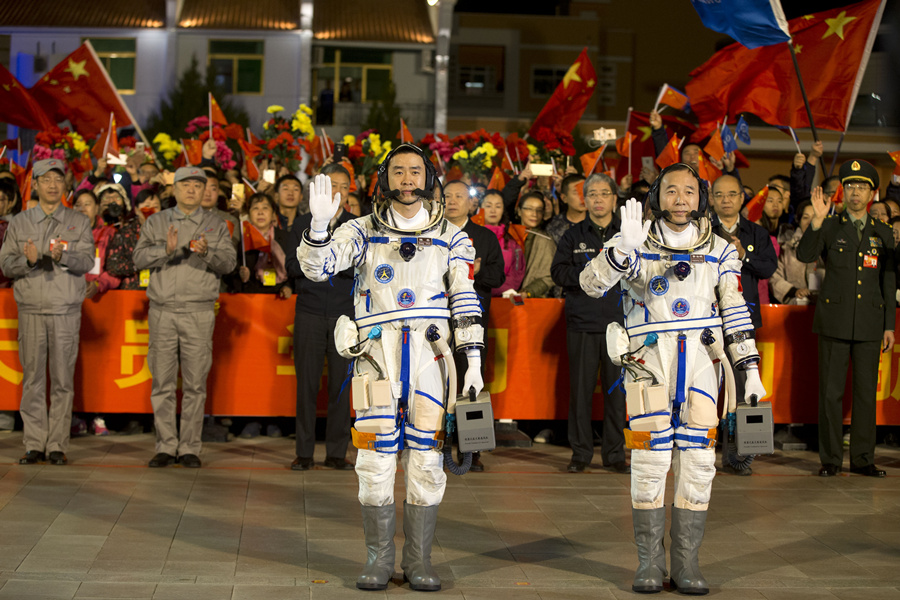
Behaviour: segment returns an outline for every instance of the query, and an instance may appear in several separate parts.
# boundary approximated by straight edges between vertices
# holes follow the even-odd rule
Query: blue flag
[[[727,125],[723,123],[721,134],[721,137],[724,151],[727,153],[736,151],[738,147],[737,143],[730,129]]]
[[[692,4],[706,27],[713,30],[730,36],[749,49],[785,42],[790,39],[788,24],[779,0],[692,0]]]
[[[736,124],[735,130],[736,136],[739,140],[745,144],[749,145],[751,144],[751,140],[749,132],[749,127],[741,114]]]

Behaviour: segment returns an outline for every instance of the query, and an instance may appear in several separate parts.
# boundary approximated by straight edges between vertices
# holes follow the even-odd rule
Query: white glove
[[[751,395],[756,395],[757,399],[761,401],[766,394],[766,391],[761,381],[758,368],[754,366],[748,368],[745,372],[746,379],[745,382],[745,394],[744,399],[745,403],[749,404]]]
[[[470,388],[474,386],[476,397],[482,390],[484,385],[481,373],[481,359],[479,350],[476,349],[472,350],[467,350],[468,366],[464,378],[462,394],[468,398]]]
[[[311,224],[311,236],[315,239],[325,239],[327,233],[328,225],[340,207],[341,199],[340,193],[332,194],[332,186],[331,179],[326,175],[320,174],[310,183],[309,192],[309,206],[312,217]]]
[[[508,299],[518,294],[518,292],[514,289],[510,288],[502,293],[501,297]]]
[[[615,248],[623,255],[630,255],[633,251],[642,246],[647,237],[652,221],[643,222],[642,215],[643,209],[640,202],[633,198],[626,201],[625,205],[620,210],[621,219],[620,234],[620,240]]]

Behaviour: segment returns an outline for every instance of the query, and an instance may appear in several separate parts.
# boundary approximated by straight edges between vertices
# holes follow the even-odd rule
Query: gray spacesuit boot
[[[635,541],[637,545],[639,561],[639,566],[635,574],[632,588],[634,592],[643,593],[655,593],[663,590],[663,579],[667,575],[664,543],[665,527],[665,507],[655,509],[632,509]]]
[[[362,506],[363,525],[367,550],[367,561],[362,573],[357,579],[356,588],[363,590],[385,590],[394,572],[395,556],[395,547],[393,539],[396,527],[396,518],[395,503],[384,506]]]
[[[410,582],[410,589],[418,591],[439,591],[441,587],[441,581],[431,564],[431,550],[436,524],[438,505],[426,506],[418,506],[404,502],[404,528],[405,541],[403,549],[401,565],[405,579]]]
[[[672,507],[672,514],[670,559],[671,563],[671,582],[673,587],[683,594],[702,595],[709,593],[709,585],[700,572],[699,565],[699,550],[704,533],[707,516],[707,511],[694,511]]]

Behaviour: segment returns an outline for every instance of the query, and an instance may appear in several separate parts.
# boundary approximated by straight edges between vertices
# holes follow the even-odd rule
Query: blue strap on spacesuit
[[[664,256],[667,260],[692,262],[692,258],[695,256],[704,256],[704,262],[719,262],[720,258],[709,255],[703,255],[695,254],[697,255],[685,254],[673,254]],[[662,260],[663,255],[656,253],[641,253],[641,257],[647,260]]]
[[[685,401],[686,359],[686,335],[682,333],[677,337],[678,345],[677,373],[676,378],[676,387],[672,418],[673,424],[676,428],[681,425],[680,416],[682,407]]]
[[[420,240],[430,239],[432,245],[436,246],[449,247],[446,241],[436,238],[401,237],[398,239],[394,239],[387,237],[370,237],[367,241],[376,244],[386,244],[394,241],[398,241],[401,243],[408,243],[418,244]]]
[[[410,379],[410,326],[402,326],[401,363],[400,377],[402,388],[400,403],[403,408],[408,407]]]

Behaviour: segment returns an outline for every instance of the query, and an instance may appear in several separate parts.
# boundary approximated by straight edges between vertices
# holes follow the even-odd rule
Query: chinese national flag
[[[270,252],[270,242],[254,225],[246,221],[242,221],[244,251],[258,250],[262,252]]]
[[[616,149],[619,155],[625,157],[630,156],[632,143],[636,136],[630,132],[626,131],[624,136],[616,140]]]
[[[413,143],[414,139],[403,119],[400,120],[401,127],[398,133],[398,137],[401,143]]]
[[[667,84],[664,84],[659,96],[658,104],[666,105],[676,109],[684,111],[688,110],[689,102],[688,96]]]
[[[254,158],[261,153],[261,149],[258,145],[254,144],[242,139],[239,139],[238,143],[243,153],[245,160]]]
[[[506,184],[506,179],[501,169],[497,167],[495,167],[489,182],[487,188],[490,189],[501,191],[503,190]]]
[[[346,168],[350,176],[350,181],[349,192],[355,192],[357,189],[355,169],[354,168],[351,161],[345,156],[340,163]],[[344,200],[347,201],[346,197]]]
[[[594,151],[580,156],[580,160],[582,167],[582,171],[585,178],[589,177],[594,171],[601,158],[605,147],[602,147]]]
[[[711,184],[722,175],[721,171],[706,158],[705,154],[701,151],[699,154],[698,175],[704,180]]]
[[[209,98],[211,121],[224,127],[228,125],[228,122],[224,114],[219,105],[211,93],[209,93]]]
[[[836,206],[843,204],[844,200],[843,186],[839,185],[831,198],[832,203]]]
[[[632,174],[636,179],[642,167],[642,157],[656,158],[656,152],[652,137],[652,128],[649,122],[649,112],[631,111],[627,124],[627,132],[632,134],[632,140],[628,148],[630,155],[621,157],[616,167],[617,173],[622,174]],[[695,130],[696,126],[679,116],[660,114],[668,134],[675,133],[682,137],[690,136]]]
[[[532,136],[542,127],[550,129],[559,128],[567,132],[572,131],[584,112],[596,85],[596,73],[589,59],[586,47],[567,71],[562,80],[533,123],[528,134]]]
[[[92,154],[98,159],[105,158],[107,154],[119,155],[119,145],[117,131],[117,127],[114,114],[110,114],[109,126],[105,133],[101,133],[92,149]]]
[[[2,115],[2,121],[11,125],[42,131],[51,129],[55,124],[44,111],[28,90],[22,86],[18,80],[0,63],[0,115]]]
[[[724,147],[721,136],[721,129],[717,126],[716,126],[709,141],[703,149],[713,160],[721,161],[725,154]]]
[[[24,176],[24,180],[22,184],[20,184],[20,189],[22,196],[23,210],[25,210],[27,203],[31,198],[33,179],[33,174],[32,169],[30,166]]]
[[[114,113],[117,123],[121,126],[135,125],[132,118],[89,42],[85,42],[74,52],[64,59],[40,79],[30,90],[34,98],[51,118],[59,122],[69,120],[74,128],[85,137],[93,137],[106,128],[110,112]]]
[[[760,220],[762,216],[764,207],[767,200],[769,190],[768,186],[764,186],[747,204],[747,219],[752,222],[756,222]]]
[[[789,23],[794,48],[816,127],[838,131],[846,130],[883,10],[884,0],[868,0],[854,4],[793,19]],[[686,87],[693,109],[701,122],[715,121],[724,114],[731,115],[747,112],[754,114],[769,124],[798,128],[810,126],[789,48],[782,44],[759,47],[751,50],[739,44],[731,44],[713,55],[711,59],[691,73],[692,79]]]
[[[892,175],[900,175],[900,150],[892,152],[889,152],[890,157],[894,160],[895,164],[895,168]]]
[[[203,144],[202,140],[186,139],[181,140],[186,160],[189,165],[198,165],[202,160],[202,148]]]
[[[673,134],[666,145],[664,149],[656,159],[656,164],[662,169],[667,167],[680,161],[680,148],[683,138],[680,139],[677,134]]]

